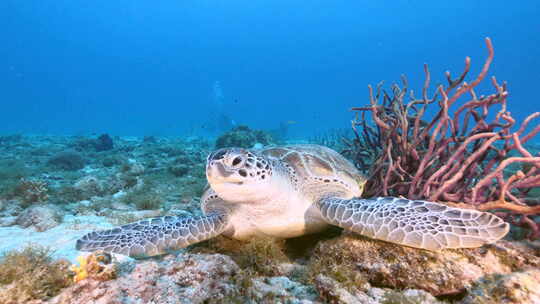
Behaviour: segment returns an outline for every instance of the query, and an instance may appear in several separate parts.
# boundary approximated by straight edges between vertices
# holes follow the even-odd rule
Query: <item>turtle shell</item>
[[[291,181],[299,191],[301,191],[306,195],[316,199],[326,195],[338,196],[346,198],[356,197],[361,196],[366,179],[354,166],[351,162],[335,151],[326,147],[317,145],[301,144],[303,145],[291,145],[268,148],[263,150],[262,154],[270,158],[274,158],[279,159],[291,175]]]

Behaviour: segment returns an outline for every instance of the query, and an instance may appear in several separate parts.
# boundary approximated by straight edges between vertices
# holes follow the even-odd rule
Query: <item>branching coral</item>
[[[471,207],[480,210],[505,210],[500,214],[513,223],[531,228],[530,237],[540,237],[540,224],[533,221],[531,216],[540,213],[540,200],[529,195],[532,188],[540,186],[540,155],[533,155],[523,145],[540,132],[540,124],[533,125],[532,121],[540,116],[540,111],[529,115],[518,127],[507,108],[508,93],[506,83],[499,84],[493,76],[491,82],[495,92],[486,96],[477,94],[474,89],[486,78],[494,53],[490,38],[485,38],[489,54],[479,75],[470,84],[465,81],[471,66],[470,57],[466,58],[464,71],[455,80],[446,72],[447,84],[438,86],[433,96],[429,98],[430,75],[427,65],[424,66],[425,80],[421,98],[416,98],[408,87],[407,78],[402,77],[403,87],[393,84],[390,94],[382,88],[382,82],[374,89],[369,85],[370,106],[353,108],[358,114],[352,125],[355,136],[344,153],[353,158],[358,168],[368,174],[367,196],[384,195],[403,196],[413,199],[423,199],[457,203],[463,207]],[[429,105],[439,105],[438,112],[431,118],[427,117],[426,112]],[[372,124],[368,122],[367,112],[371,113]],[[495,105],[501,106],[497,113],[493,109]]]

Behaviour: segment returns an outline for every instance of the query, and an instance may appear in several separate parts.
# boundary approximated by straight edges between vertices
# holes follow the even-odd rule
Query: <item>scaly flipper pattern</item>
[[[214,213],[206,216],[184,217],[168,216],[143,220],[108,230],[92,232],[87,234],[77,241],[76,248],[82,251],[88,251],[103,250],[107,252],[117,253],[134,257],[142,257],[162,254],[188,246],[214,237],[220,234],[226,229],[227,223],[227,214],[218,213]]]
[[[456,208],[432,202],[389,197],[380,197],[367,199],[355,198],[349,200],[337,198],[326,198],[319,200],[317,204],[324,219],[329,223],[369,237],[407,246],[435,251],[448,248],[473,248],[497,241],[506,235],[509,230],[509,224],[493,214],[474,210]]]

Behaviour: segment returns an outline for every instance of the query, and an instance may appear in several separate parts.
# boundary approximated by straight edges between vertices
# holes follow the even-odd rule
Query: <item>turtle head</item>
[[[206,173],[207,179],[212,189],[223,199],[227,201],[235,202],[258,201],[268,197],[268,192],[269,186],[273,172],[269,162],[265,157],[254,152],[239,148],[225,148],[216,151],[210,154],[207,159]]]

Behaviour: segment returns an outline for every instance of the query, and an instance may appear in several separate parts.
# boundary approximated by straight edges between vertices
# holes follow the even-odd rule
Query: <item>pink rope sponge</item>
[[[413,91],[408,89],[407,79],[402,75],[402,86],[392,84],[390,93],[383,89],[380,82],[375,89],[368,85],[370,106],[352,108],[357,114],[352,123],[355,138],[344,141],[347,146],[343,153],[353,159],[357,167],[369,176],[365,196],[402,196],[412,199],[423,199],[448,203],[466,208],[472,208],[483,211],[492,210],[512,223],[529,229],[528,238],[540,238],[540,223],[534,221],[533,216],[540,214],[540,193],[531,190],[540,187],[540,153],[534,155],[523,146],[540,132],[540,125],[530,123],[540,116],[540,112],[532,113],[518,126],[507,109],[508,92],[506,83],[499,84],[494,76],[490,79],[495,92],[486,96],[477,94],[474,89],[485,79],[494,56],[494,50],[490,39],[486,38],[488,56],[479,75],[470,84],[465,81],[471,65],[470,57],[466,57],[464,70],[456,80],[446,71],[447,84],[436,87],[435,93],[429,99],[430,74],[428,66],[424,65],[425,79],[421,98],[416,98]],[[427,108],[437,106],[436,115],[424,119]]]

